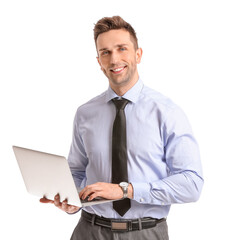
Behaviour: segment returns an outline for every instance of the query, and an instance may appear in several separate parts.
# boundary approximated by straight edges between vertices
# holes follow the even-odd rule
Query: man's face
[[[141,58],[142,54],[142,49],[134,49],[134,44],[128,31],[121,29],[117,30],[111,30],[107,32],[100,34],[97,39],[97,48],[98,56],[97,58],[102,70],[109,80],[111,87],[118,87],[125,86],[133,82],[138,80],[137,64],[140,63]]]

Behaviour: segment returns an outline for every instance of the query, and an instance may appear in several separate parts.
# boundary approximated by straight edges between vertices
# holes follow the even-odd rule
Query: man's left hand
[[[97,197],[101,197],[106,199],[115,200],[122,199],[123,197],[123,192],[121,188],[118,184],[107,183],[101,182],[97,182],[97,183],[90,185],[86,186],[80,193],[79,195],[82,200],[83,198],[83,200],[88,197],[89,202],[90,201]],[[128,191],[128,198],[133,198],[133,188],[131,184],[129,184]]]

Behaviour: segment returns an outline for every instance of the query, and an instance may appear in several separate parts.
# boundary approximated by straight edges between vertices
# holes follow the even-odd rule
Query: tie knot
[[[112,100],[115,105],[117,110],[124,110],[124,109],[128,103],[129,101],[127,99],[123,99],[117,100],[119,99],[116,98],[112,99]]]

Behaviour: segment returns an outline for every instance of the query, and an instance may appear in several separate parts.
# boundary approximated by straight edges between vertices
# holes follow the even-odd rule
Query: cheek
[[[101,68],[101,69],[105,75],[107,75],[107,71],[103,68]]]
[[[108,71],[110,70],[106,70],[106,68],[102,65],[100,65],[101,69],[106,76],[108,72],[109,73]]]
[[[129,64],[133,69],[136,64],[137,66],[137,60],[134,58],[129,58],[128,61]]]
[[[123,54],[123,60],[125,60],[127,62],[131,65],[133,65],[137,63],[137,57],[134,53],[128,54],[127,52],[124,56]]]
[[[104,63],[100,61],[99,64],[102,71],[105,71],[105,67]]]
[[[107,63],[107,62],[103,60],[104,61],[100,61],[100,66],[102,70],[105,69],[103,70],[107,69],[108,64]]]

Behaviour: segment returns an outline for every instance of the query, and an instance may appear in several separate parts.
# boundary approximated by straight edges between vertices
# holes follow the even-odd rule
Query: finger
[[[54,201],[46,198],[44,197],[40,199],[40,202],[43,203],[54,203]]]
[[[83,200],[89,195],[91,191],[88,186],[86,187],[81,191],[79,195],[82,200],[83,198]]]
[[[88,186],[87,185],[84,189],[83,188],[79,194],[79,197],[81,198],[84,197],[82,196],[86,194],[85,193],[87,190]]]
[[[79,195],[82,200],[83,198],[83,200],[92,194],[98,191],[101,191],[101,186],[96,183],[96,184],[89,185],[84,188],[80,193]]]
[[[100,192],[96,192],[92,194],[91,194],[88,199],[88,201],[90,201],[97,197],[101,196],[101,193]]]
[[[95,193],[95,190],[89,190],[87,191],[83,194],[81,198],[84,200],[87,198],[88,198],[93,194]]]
[[[56,207],[60,207],[61,203],[60,205],[60,197],[58,193],[54,198],[54,204]]]
[[[61,209],[66,212],[68,208],[69,205],[67,203],[67,199],[66,199],[62,202],[61,207]]]
[[[82,194],[83,196],[82,190],[79,194],[79,198],[82,198]]]

